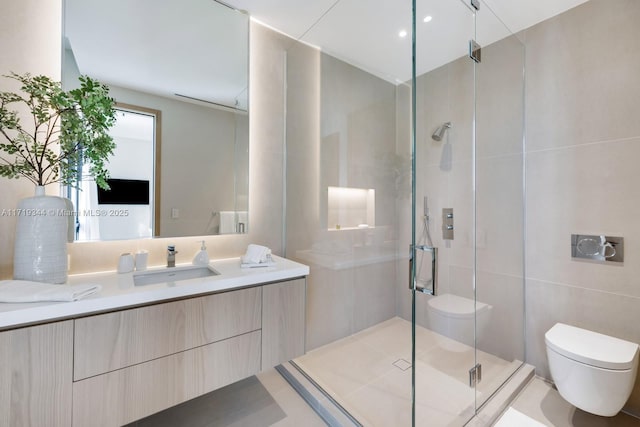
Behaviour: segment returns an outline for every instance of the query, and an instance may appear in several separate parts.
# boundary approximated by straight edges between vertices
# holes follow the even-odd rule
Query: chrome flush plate
[[[593,235],[571,234],[571,254],[572,258],[586,259],[601,262],[624,262],[624,239],[621,237],[601,235]]]

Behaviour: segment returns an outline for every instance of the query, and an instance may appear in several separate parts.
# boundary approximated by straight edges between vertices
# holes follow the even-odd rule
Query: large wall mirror
[[[79,75],[87,75],[107,84],[118,105],[118,120],[111,132],[117,147],[109,163],[111,190],[99,191],[94,181],[82,181],[78,189],[70,188],[67,194],[74,203],[77,211],[76,240],[117,240],[151,237],[170,237],[244,233],[248,228],[249,127],[248,106],[249,16],[214,0],[155,1],[151,0],[63,0],[63,59],[62,82],[65,89],[77,87]]]

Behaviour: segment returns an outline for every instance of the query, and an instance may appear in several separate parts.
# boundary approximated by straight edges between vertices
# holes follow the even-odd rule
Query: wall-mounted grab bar
[[[409,264],[409,289],[418,291],[424,293],[432,295],[436,295],[437,289],[437,248],[425,245],[418,245],[411,249]],[[418,251],[431,253],[431,269],[432,275],[430,280],[431,284],[430,288],[419,285],[417,277],[413,277],[413,281],[412,279],[413,263],[416,258]]]

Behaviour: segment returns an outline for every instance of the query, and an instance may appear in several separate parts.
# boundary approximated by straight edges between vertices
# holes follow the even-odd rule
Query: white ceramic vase
[[[20,201],[16,210],[17,222],[14,256],[14,279],[61,284],[67,282],[68,266],[67,249],[68,229],[71,216],[70,201],[66,198],[45,195],[44,187],[38,186],[34,197],[25,198]]]

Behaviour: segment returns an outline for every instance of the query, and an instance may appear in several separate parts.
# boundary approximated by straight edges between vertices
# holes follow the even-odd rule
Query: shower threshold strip
[[[354,417],[337,402],[311,378],[293,361],[289,361],[275,367],[280,374],[291,386],[307,403],[329,427],[364,427]]]

